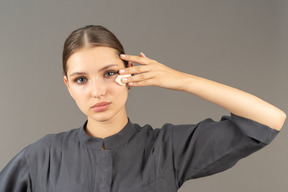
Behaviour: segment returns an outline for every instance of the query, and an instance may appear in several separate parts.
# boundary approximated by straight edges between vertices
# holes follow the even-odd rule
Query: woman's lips
[[[96,112],[106,111],[109,107],[111,103],[112,102],[100,102],[102,103],[98,103],[90,108],[94,109],[92,110]]]

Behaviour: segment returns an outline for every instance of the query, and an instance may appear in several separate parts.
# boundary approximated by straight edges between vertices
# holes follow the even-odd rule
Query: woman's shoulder
[[[31,155],[40,154],[47,151],[47,150],[56,149],[60,149],[64,142],[66,142],[70,140],[74,140],[78,138],[77,133],[78,133],[80,128],[75,128],[77,129],[73,129],[66,131],[60,132],[58,133],[48,134],[35,142],[29,145],[26,150],[27,155]]]
[[[138,124],[133,124],[136,129],[140,135],[145,135],[147,137],[151,137],[155,139],[158,138],[168,136],[172,134],[172,129],[179,126],[180,125],[176,125],[169,123],[164,123],[163,125],[159,126],[154,126],[150,124],[146,124],[143,126],[142,126]]]

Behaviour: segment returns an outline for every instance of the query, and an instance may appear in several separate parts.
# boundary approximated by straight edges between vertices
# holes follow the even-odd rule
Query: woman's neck
[[[100,122],[88,117],[88,120],[85,131],[86,131],[87,135],[91,136],[92,137],[105,138],[113,135],[117,133],[122,130],[125,125],[127,124],[128,120],[126,113],[125,114],[119,115],[117,115],[113,118],[106,121],[102,121]]]

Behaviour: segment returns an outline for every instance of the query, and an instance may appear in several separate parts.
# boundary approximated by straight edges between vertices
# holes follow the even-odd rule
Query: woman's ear
[[[72,94],[71,93],[69,84],[67,76],[65,75],[63,78],[65,84],[72,98],[73,98]]]
[[[64,75],[63,79],[65,84],[69,90],[69,87],[68,80],[66,75]]]
[[[128,64],[129,65],[126,67],[130,68],[128,67],[133,67],[134,66],[132,62],[129,61]],[[127,84],[128,89],[132,89],[130,88],[132,87]],[[133,73],[132,76],[134,75]]]
[[[129,61],[128,63],[128,67],[133,67],[134,66],[132,62]]]

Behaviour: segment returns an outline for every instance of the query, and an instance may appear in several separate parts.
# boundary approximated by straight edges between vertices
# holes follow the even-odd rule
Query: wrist
[[[182,91],[189,92],[190,94],[192,90],[195,82],[196,76],[190,75],[191,74],[182,73],[181,76],[181,78],[179,78],[179,85],[177,89],[177,90]]]

